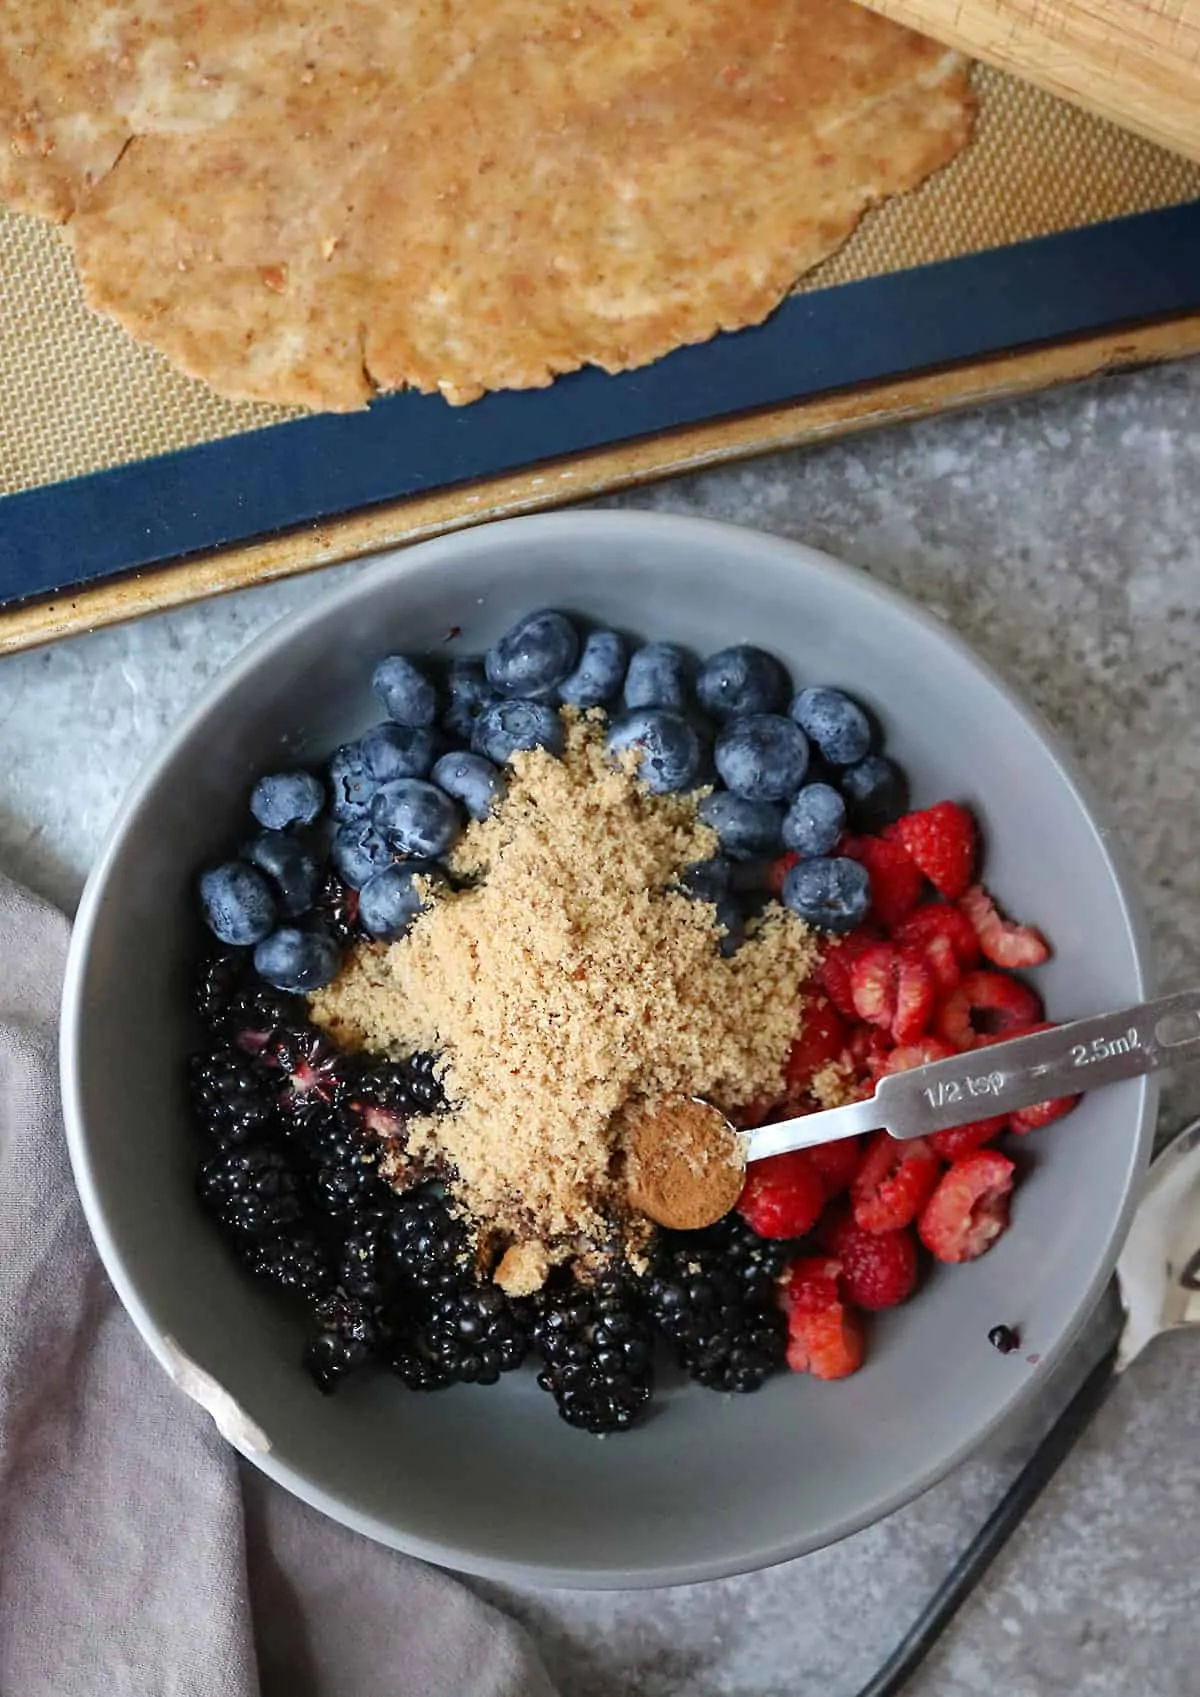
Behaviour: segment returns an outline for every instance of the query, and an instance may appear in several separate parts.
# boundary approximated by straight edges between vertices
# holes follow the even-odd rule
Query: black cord
[[[1119,1339],[1115,1339],[1106,1350],[1047,1433],[977,1535],[962,1554],[897,1647],[857,1697],[897,1697],[957,1613],[1055,1473],[1105,1399],[1115,1380],[1114,1367]]]

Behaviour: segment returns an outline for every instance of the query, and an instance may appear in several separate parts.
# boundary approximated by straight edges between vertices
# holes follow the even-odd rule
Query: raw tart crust
[[[333,985],[310,998],[312,1017],[342,1043],[388,1054],[429,1048],[443,1055],[449,1112],[409,1123],[406,1149],[383,1168],[398,1183],[412,1176],[405,1163],[454,1166],[453,1192],[497,1251],[505,1251],[497,1277],[508,1288],[537,1288],[553,1261],[612,1248],[634,1256],[649,1234],[645,1220],[629,1209],[624,1134],[630,1111],[671,1098],[703,1097],[727,1112],[780,1089],[787,1054],[801,1021],[802,989],[817,960],[817,939],[796,917],[774,904],[734,956],[722,957],[714,909],[671,887],[682,867],[715,852],[716,836],[697,819],[695,797],[649,795],[631,770],[609,765],[599,718],[569,716],[564,760],[539,752],[514,756],[508,795],[487,821],[470,825],[452,859],[453,872],[480,880],[472,887],[438,897],[401,941],[357,949]]]
[[[538,387],[586,363],[614,372],[644,365],[676,347],[765,319],[800,276],[844,243],[868,206],[915,187],[969,141],[974,106],[962,57],[844,0],[259,0],[0,0],[0,199],[68,226],[88,303],[224,395],[334,410],[361,408],[374,392],[411,386],[466,403],[489,389]]]

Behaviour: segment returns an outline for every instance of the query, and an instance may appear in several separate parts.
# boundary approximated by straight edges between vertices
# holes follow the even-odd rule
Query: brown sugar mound
[[[917,185],[967,144],[973,107],[962,58],[845,0],[422,0],[0,0],[0,200],[69,225],[88,303],[227,396],[345,410],[407,385],[465,403],[489,389],[537,387],[586,363],[614,373],[767,316],[801,275],[843,244],[868,206]]]
[[[311,998],[313,1017],[344,1044],[387,1052],[433,1049],[445,1057],[444,1085],[453,1111],[409,1124],[410,1153],[453,1162],[455,1194],[479,1223],[514,1245],[541,1245],[554,1258],[617,1243],[628,1208],[621,1155],[621,1111],[644,1100],[701,1096],[725,1111],[779,1090],[786,1056],[798,1026],[802,986],[816,962],[815,938],[795,917],[774,906],[733,957],[722,957],[713,906],[691,900],[670,886],[685,865],[714,853],[717,839],[697,818],[694,798],[650,795],[631,772],[610,766],[595,722],[573,720],[562,762],[540,752],[516,756],[508,795],[488,821],[470,826],[453,858],[456,874],[480,877],[476,886],[439,897],[400,942],[358,950],[333,985]],[[543,1257],[521,1255],[522,1279]]]

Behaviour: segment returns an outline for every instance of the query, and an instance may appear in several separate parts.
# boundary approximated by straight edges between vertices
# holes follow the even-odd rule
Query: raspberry
[[[891,1030],[898,1044],[906,1044],[918,1040],[926,1031],[933,1015],[937,986],[933,970],[924,956],[919,952],[899,950],[896,980],[896,1007]]]
[[[961,1051],[972,1048],[988,1037],[997,1039],[1015,1035],[1018,1029],[1041,1019],[1042,1007],[1036,992],[1016,979],[1000,973],[981,970],[966,974],[958,987],[943,1000],[936,1021],[939,1034]]]
[[[913,862],[944,898],[953,901],[964,895],[969,887],[978,849],[978,834],[974,819],[965,807],[947,799],[925,810],[908,814],[891,827],[888,834],[902,845]]]
[[[846,1050],[862,1079],[871,1082],[883,1074],[888,1058],[894,1050],[890,1035],[881,1028],[861,1023],[852,1030]]]
[[[1049,957],[1050,949],[1040,932],[1031,927],[1018,925],[1003,919],[997,910],[993,899],[982,885],[974,885],[962,895],[959,905],[975,930],[983,956],[993,964],[1010,970],[1037,966]]]
[[[960,1159],[991,1142],[1002,1134],[1009,1124],[1008,1116],[1000,1115],[949,1128],[929,1135],[927,1139],[931,1146],[944,1161],[951,1162]]]
[[[898,926],[916,907],[923,891],[923,876],[901,843],[886,838],[846,836],[839,851],[845,856],[857,860],[866,867],[870,877],[872,915],[886,930]]]
[[[1081,1096],[1077,1094],[1049,1100],[1014,1112],[1011,1116],[1011,1128],[1015,1133],[1023,1134],[1039,1129],[1070,1113],[1079,1103]]]
[[[896,960],[895,953],[887,943],[879,942],[865,948],[853,963],[850,976],[851,994],[856,1015],[872,1024],[890,1029],[895,1010],[896,988],[893,973]]]
[[[1014,1112],[1010,1119],[1011,1129],[1018,1134],[1024,1134],[1043,1127],[1071,1112],[1081,1099],[1081,1094],[1074,1094],[1042,1102]],[[1015,1038],[1054,1028],[1053,1022],[1037,1021],[1025,1026],[1013,1028],[1004,1033],[1004,1039]],[[981,1045],[1002,1040],[999,1036],[983,1039]]]
[[[866,1231],[895,1230],[907,1225],[919,1214],[938,1181],[942,1163],[925,1139],[898,1141],[882,1130],[874,1135],[851,1188],[854,1219]]]
[[[786,1357],[789,1368],[795,1372],[810,1372],[817,1380],[832,1381],[852,1375],[862,1364],[865,1351],[865,1339],[861,1318],[840,1302],[815,1312],[796,1312],[789,1322],[789,1338]]]
[[[948,1169],[922,1210],[918,1228],[922,1242],[940,1261],[958,1264],[982,1255],[1007,1227],[1014,1169],[1013,1162],[997,1151],[984,1149],[957,1161]]]
[[[929,903],[919,908],[894,929],[892,941],[898,946],[923,951],[942,991],[955,988],[964,972],[978,965],[980,960],[979,942],[971,923],[959,907],[946,903]]]
[[[899,951],[884,942],[863,950],[854,963],[851,972],[851,986],[856,1012],[861,1018],[890,1030],[898,1042],[909,1043],[923,1035],[933,1012],[936,988],[933,973],[922,954],[912,951]]]
[[[855,1136],[811,1147],[807,1152],[811,1162],[821,1177],[826,1197],[831,1198],[841,1194],[849,1187],[857,1172],[862,1158],[861,1140]]]
[[[786,1106],[786,1098],[779,1096],[764,1096],[732,1111],[730,1117],[738,1127],[747,1130],[755,1129],[767,1123]]]
[[[792,1314],[818,1312],[839,1304],[841,1299],[838,1281],[841,1273],[841,1263],[835,1256],[807,1256],[794,1260],[783,1275],[779,1287],[780,1300],[790,1323]]]
[[[765,884],[768,892],[776,901],[781,900],[783,883],[787,874],[801,859],[800,855],[792,851],[788,851],[771,862],[767,870]]]
[[[821,1177],[805,1151],[799,1149],[753,1163],[736,1207],[750,1227],[762,1238],[788,1238],[802,1235],[813,1228],[824,1204],[825,1194]]]
[[[847,1217],[837,1226],[832,1243],[834,1257],[841,1263],[841,1286],[851,1303],[862,1310],[877,1311],[896,1306],[908,1299],[915,1287],[918,1267],[916,1243],[909,1229],[879,1232],[865,1231]]]
[[[950,1058],[958,1052],[954,1045],[938,1037],[927,1036],[914,1044],[897,1046],[881,1059],[878,1076],[884,1076]]]
[[[962,970],[952,943],[946,935],[934,935],[923,946],[924,955],[939,989],[944,991],[955,988],[960,978]]]
[[[808,1090],[816,1073],[841,1056],[845,1048],[848,1034],[842,1018],[830,1001],[823,996],[804,1001],[800,1033],[793,1043],[785,1067],[785,1077],[788,1095],[800,1096]]]
[[[818,972],[818,981],[838,1011],[848,1018],[856,1018],[851,982],[851,970],[860,953],[880,939],[876,927],[865,925],[849,933],[831,945],[823,956]]]
[[[787,1316],[789,1338],[786,1361],[793,1372],[809,1372],[818,1379],[831,1380],[848,1376],[862,1364],[865,1339],[860,1318],[840,1299],[841,1262],[837,1257],[805,1257],[793,1262],[781,1282],[779,1296]]]

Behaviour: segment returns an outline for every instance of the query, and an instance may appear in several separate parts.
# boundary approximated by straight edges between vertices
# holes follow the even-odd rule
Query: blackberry
[[[338,1277],[339,1287],[349,1295],[380,1307],[389,1300],[396,1277],[396,1263],[389,1231],[390,1209],[376,1208],[354,1216],[352,1229],[347,1235],[343,1245]]]
[[[406,1322],[397,1327],[387,1354],[388,1364],[409,1390],[421,1392],[431,1392],[449,1387],[456,1382],[452,1367],[427,1345],[420,1330]]]
[[[254,1274],[313,1301],[328,1295],[333,1285],[333,1274],[325,1248],[309,1229],[301,1227],[293,1233],[253,1244],[245,1255],[245,1263]]]
[[[727,1265],[738,1277],[745,1299],[757,1302],[773,1299],[775,1283],[797,1253],[797,1241],[761,1237],[737,1212],[733,1212],[696,1235],[704,1247],[719,1252]]]
[[[404,1063],[409,1088],[419,1111],[423,1113],[432,1113],[445,1109],[446,1103],[442,1086],[436,1075],[436,1068],[440,1057],[432,1053],[422,1052],[412,1056]]]
[[[200,1130],[221,1148],[261,1139],[271,1120],[274,1106],[274,1093],[270,1085],[240,1053],[230,1047],[193,1056],[189,1064],[192,1109]]]
[[[403,1151],[406,1147],[407,1119],[428,1112],[433,1097],[426,1074],[414,1073],[409,1062],[381,1062],[362,1066],[345,1090],[345,1105],[358,1117],[364,1136],[386,1149]],[[435,1085],[437,1105],[444,1105],[439,1088]]]
[[[203,1205],[233,1236],[241,1238],[264,1238],[284,1232],[298,1221],[301,1213],[295,1175],[281,1154],[265,1146],[253,1146],[225,1151],[202,1164],[196,1184]]]
[[[470,1279],[451,1286],[432,1298],[426,1316],[405,1335],[390,1357],[393,1369],[411,1389],[430,1390],[454,1383],[494,1384],[502,1373],[520,1366],[529,1348],[529,1334],[526,1316],[496,1285]]]
[[[319,1329],[309,1342],[305,1352],[305,1364],[319,1389],[325,1394],[332,1394],[346,1375],[365,1365],[371,1358],[379,1339],[378,1325],[370,1306],[359,1299],[337,1293],[317,1303],[316,1316]]]
[[[441,1086],[434,1073],[436,1056],[421,1054],[404,1061],[375,1063],[364,1068],[354,1086],[354,1097],[403,1119],[439,1111],[446,1105]]]
[[[656,1328],[674,1345],[682,1368],[699,1384],[723,1391],[752,1392],[785,1363],[786,1323],[774,1297],[774,1281],[782,1267],[783,1250],[769,1240],[758,1238],[739,1220],[728,1218],[699,1233],[662,1232],[643,1288]]]
[[[232,998],[244,986],[247,976],[247,955],[245,950],[225,949],[210,956],[202,962],[195,983],[195,1004],[201,1019],[215,1032],[223,1031],[227,1012]]]
[[[281,1110],[292,1119],[302,1123],[322,1114],[345,1099],[355,1082],[355,1066],[330,1039],[310,1024],[284,1024],[273,1030],[262,1051],[263,1062],[283,1075],[278,1098]]]
[[[693,1381],[710,1389],[746,1394],[757,1390],[785,1365],[786,1321],[781,1311],[775,1306],[763,1305],[744,1309],[736,1334],[728,1341],[712,1342],[705,1350],[684,1353],[683,1365]]]
[[[323,930],[336,942],[343,945],[362,938],[365,934],[358,922],[359,894],[334,873],[330,871],[319,889],[313,909],[314,918]]]
[[[456,1288],[471,1269],[471,1251],[467,1232],[434,1185],[421,1184],[400,1197],[390,1224],[390,1236],[400,1276],[412,1297],[420,1301],[431,1302]]]
[[[227,1004],[222,1023],[223,1033],[231,1043],[248,1055],[270,1065],[267,1049],[276,1031],[294,1024],[303,1014],[303,1001],[298,997],[257,982],[235,993]]]
[[[598,1434],[627,1429],[649,1403],[653,1386],[653,1342],[637,1288],[631,1280],[618,1274],[606,1274],[591,1287],[556,1281],[535,1300],[534,1340],[545,1362],[537,1383],[554,1397],[560,1416],[570,1425]]]
[[[360,1115],[350,1106],[340,1106],[319,1116],[312,1114],[303,1124],[304,1146],[313,1164],[311,1188],[315,1203],[323,1214],[333,1220],[347,1220],[373,1206],[385,1206],[393,1193],[378,1175],[378,1142],[368,1131]]]

